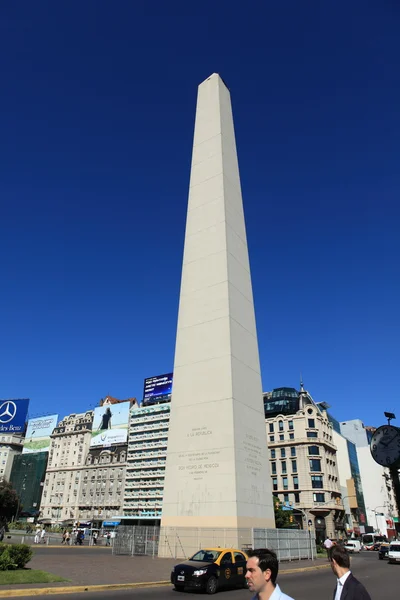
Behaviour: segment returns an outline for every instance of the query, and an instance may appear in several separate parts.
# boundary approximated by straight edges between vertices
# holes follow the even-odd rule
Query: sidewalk
[[[96,548],[90,549],[86,548],[84,553],[68,548],[61,550],[50,547],[35,553],[28,566],[33,569],[40,569],[67,578],[67,582],[51,584],[30,584],[7,586],[1,586],[0,590],[34,588],[65,587],[82,585],[86,586],[159,582],[169,582],[171,570],[181,560],[165,558],[153,558],[145,556],[113,556],[110,550],[96,552]],[[313,561],[307,560],[280,563],[280,572],[283,576],[287,573],[327,567],[327,558],[319,558]]]

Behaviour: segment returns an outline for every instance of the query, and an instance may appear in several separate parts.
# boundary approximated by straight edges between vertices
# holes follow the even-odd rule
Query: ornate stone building
[[[294,508],[294,517],[304,528],[310,520],[318,541],[325,536],[336,537],[344,536],[344,508],[342,503],[336,452],[336,447],[334,443],[332,426],[325,411],[315,403],[309,393],[301,386],[300,392],[292,388],[278,388],[264,395],[264,402],[273,493],[285,504]]]
[[[61,420],[53,431],[51,438],[48,461],[40,510],[40,520],[45,523],[71,524],[77,519],[79,503],[79,493],[82,475],[82,470],[89,450],[92,434],[93,410],[78,414],[73,413]]]

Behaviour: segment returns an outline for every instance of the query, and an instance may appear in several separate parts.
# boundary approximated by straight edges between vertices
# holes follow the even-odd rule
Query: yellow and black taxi
[[[245,579],[247,555],[243,552],[239,550],[230,548],[205,548],[195,553],[190,559],[179,564],[174,567],[171,573],[171,582],[177,591],[182,591],[186,588],[190,589],[203,589],[208,594],[215,594],[219,589],[226,588],[248,587]]]

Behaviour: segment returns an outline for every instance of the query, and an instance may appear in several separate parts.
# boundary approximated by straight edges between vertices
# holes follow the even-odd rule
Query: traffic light
[[[289,519],[291,524],[292,523],[294,522],[294,518],[293,515],[290,515]]]

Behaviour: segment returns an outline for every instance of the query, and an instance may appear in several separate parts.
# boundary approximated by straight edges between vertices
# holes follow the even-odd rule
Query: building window
[[[292,473],[297,473],[297,460],[293,460],[291,461],[292,463]]]
[[[294,425],[293,420],[289,420],[288,423],[288,428],[289,430],[293,430],[294,429]]]
[[[289,495],[290,494],[286,493],[284,495],[284,501],[285,503],[289,503]]]
[[[313,489],[322,489],[323,487],[323,476],[319,476],[313,475],[315,476],[311,476],[312,486]]]
[[[283,488],[284,490],[288,490],[288,478],[286,477],[282,477]]]
[[[311,428],[315,428],[315,419],[313,419],[309,418],[308,421],[308,427]]]
[[[294,457],[296,456],[296,447],[291,447],[291,456]]]
[[[315,472],[320,472],[321,470],[321,460],[319,459],[309,459],[310,467],[310,471]]]
[[[318,437],[318,433],[316,432],[307,431],[307,437],[310,438],[316,438]]]
[[[270,442],[274,442],[275,440],[275,438],[272,434],[269,439],[270,439]]]
[[[286,461],[282,461],[281,465],[282,469],[282,474],[286,474],[287,472],[287,466]]]
[[[276,458],[276,451],[275,449],[271,449],[270,454],[271,458],[274,459]]]
[[[294,499],[295,503],[299,503],[300,501],[300,495],[299,493],[295,493],[294,495]]]
[[[276,468],[276,464],[277,463],[273,462],[271,464],[271,470],[272,474],[276,474],[277,472]]]
[[[269,432],[272,433],[274,432],[274,425],[273,423],[269,423]]]
[[[282,441],[284,441],[284,434],[280,434],[279,436],[279,440]]]
[[[323,493],[314,493],[313,496],[313,501],[316,502],[324,503],[325,501],[325,494]]]
[[[281,448],[280,452],[281,458],[285,458],[286,455],[285,448]]]
[[[315,455],[319,456],[318,455],[320,454],[318,446],[309,446],[308,449],[308,454],[312,456]]]
[[[289,440],[294,440],[294,433],[289,433]]]
[[[282,431],[284,431],[284,425],[283,421],[279,421],[278,424],[280,433]]]
[[[273,490],[276,491],[277,491],[278,488],[277,477],[275,477],[272,479],[273,485]]]
[[[294,476],[293,479],[293,487],[296,491],[297,490],[299,489],[299,485],[298,476]]]

